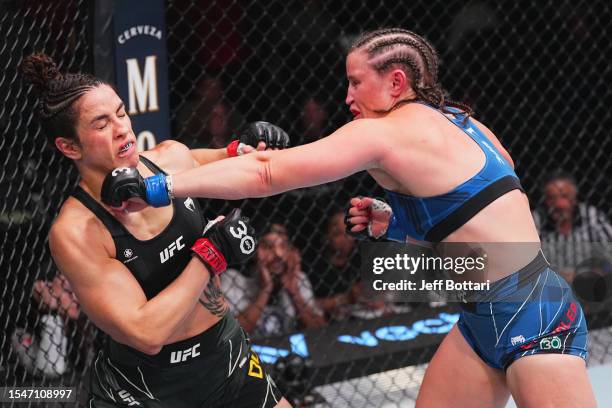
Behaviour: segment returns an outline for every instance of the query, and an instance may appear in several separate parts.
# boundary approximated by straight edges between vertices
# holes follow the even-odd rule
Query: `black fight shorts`
[[[265,371],[257,355],[250,349],[250,341],[233,316],[228,314],[214,326],[195,337],[165,346],[158,355],[150,356],[113,342],[107,349],[98,353],[91,367],[89,408],[137,407],[156,408],[213,408],[274,407],[282,397],[274,382]]]

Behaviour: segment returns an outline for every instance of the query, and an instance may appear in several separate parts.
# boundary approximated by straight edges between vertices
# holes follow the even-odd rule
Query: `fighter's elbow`
[[[130,346],[144,354],[152,356],[155,355],[159,354],[163,346],[162,345],[145,343],[134,343],[130,345]]]
[[[156,338],[153,335],[147,338],[137,337],[132,337],[128,343],[128,345],[137,350],[145,354],[150,355],[154,355],[158,354],[161,350],[163,346],[163,342]]]
[[[272,175],[269,162],[264,162],[260,168],[259,177],[260,185],[263,191],[261,192],[265,193],[269,192],[272,188],[273,184]]]
[[[265,152],[260,152],[262,153],[257,154],[258,163],[257,176],[257,196],[266,196],[273,192],[273,186],[274,188],[271,166],[271,161],[269,155],[265,154]]]
[[[163,346],[159,345],[153,345],[155,346],[144,347],[139,350],[143,353],[152,356],[159,354],[161,351]]]
[[[125,327],[114,327],[107,331],[109,334],[116,342],[124,344],[147,355],[156,355],[161,351],[166,339],[161,336],[163,336],[160,330],[153,330],[145,325],[135,322]]]

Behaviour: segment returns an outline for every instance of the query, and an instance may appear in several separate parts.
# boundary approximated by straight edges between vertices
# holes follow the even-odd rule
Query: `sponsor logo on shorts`
[[[563,318],[559,323],[557,327],[552,331],[553,334],[570,329],[572,324],[575,320],[577,316],[577,305],[575,302],[571,302]]]
[[[118,394],[121,398],[127,405],[128,406],[142,406],[142,404],[134,399],[134,398],[128,391],[124,390],[119,390]]]
[[[562,345],[561,339],[557,336],[551,336],[553,337],[548,337],[540,340],[539,346],[541,350],[560,349]]]
[[[562,317],[558,324],[549,334],[557,334],[563,331],[569,330],[576,319],[578,311],[576,302],[571,302],[567,309],[565,313]],[[549,337],[551,336],[545,338],[540,340],[540,349],[558,349],[562,346],[560,345],[557,347],[552,347],[558,343],[553,339],[559,339],[560,344],[561,342],[558,336]],[[522,345],[520,349],[526,350],[530,349],[538,343],[537,339],[528,344]],[[551,341],[543,341],[547,339]]]
[[[194,358],[200,355],[199,348],[201,343],[198,343],[193,346],[186,349],[172,352],[170,358],[170,363],[173,364],[185,361],[190,358]]]
[[[160,260],[162,264],[169,260],[170,258],[174,256],[176,250],[176,252],[177,252],[184,248],[186,246],[180,241],[184,240],[182,234],[179,238],[174,241],[166,248],[162,251],[160,253]]]
[[[515,346],[519,344],[523,344],[526,340],[524,336],[523,335],[519,335],[511,338],[511,342],[512,346]]]
[[[263,369],[262,369],[260,361],[258,357],[255,353],[252,353],[249,362],[249,366],[248,375],[253,377],[262,379],[263,377]]]
[[[184,200],[184,204],[186,208],[192,212],[196,211],[195,210],[195,204],[192,198],[188,197]]]
[[[126,264],[138,258],[138,256],[134,256],[134,253],[132,249],[128,248],[126,248],[123,253],[124,258],[127,258],[122,262],[125,264]]]

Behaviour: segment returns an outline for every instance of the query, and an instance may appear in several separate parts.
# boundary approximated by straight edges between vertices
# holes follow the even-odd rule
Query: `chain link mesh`
[[[595,206],[610,219],[612,190],[607,178],[611,171],[612,140],[608,137],[610,112],[606,105],[610,27],[608,2],[592,1],[435,2],[353,1],[349,2],[220,0],[214,1],[176,0],[167,2],[166,14],[172,135],[191,147],[224,147],[243,123],[263,119],[279,124],[292,136],[294,144],[310,143],[350,120],[344,101],[346,86],[344,60],[348,45],[361,30],[393,26],[403,26],[427,37],[442,54],[441,81],[454,99],[471,103],[477,118],[493,130],[510,152],[533,207],[543,205],[542,187],[549,174],[561,169],[576,177],[580,200]],[[70,384],[81,389],[97,333],[65,292],[49,254],[46,235],[56,212],[76,181],[76,170],[48,146],[33,117],[33,98],[16,73],[21,57],[40,50],[52,56],[64,70],[92,72],[91,11],[85,0],[54,2],[31,0],[22,2],[0,1],[1,125],[0,217],[2,282],[0,319],[3,329],[0,360],[2,386]],[[291,247],[298,249],[304,276],[319,302],[310,306],[323,312],[306,319],[298,314],[288,324],[247,322],[257,342],[273,334],[283,335],[323,325],[312,330],[310,351],[324,345],[331,328],[344,324],[366,328],[370,317],[401,325],[407,315],[429,313],[433,308],[427,304],[398,305],[370,302],[360,297],[355,256],[343,256],[353,244],[333,224],[333,215],[344,208],[349,197],[360,194],[377,196],[383,193],[365,173],[323,186],[295,191],[270,198],[234,202],[202,200],[207,217],[240,205],[262,231],[277,223],[284,225]],[[323,372],[306,359],[292,353],[269,367],[278,384],[293,403],[314,406],[386,407],[413,402],[426,365],[438,342],[385,355],[370,354]],[[609,305],[599,303],[587,306],[591,331],[591,366],[611,359]],[[256,262],[234,273],[230,286],[247,291],[261,283]]]
[[[77,180],[77,172],[72,164],[58,156],[41,131],[34,117],[35,100],[28,87],[22,81],[18,68],[24,56],[37,52],[43,52],[53,57],[62,70],[91,72],[92,62],[90,58],[92,45],[88,35],[90,15],[86,1],[74,0],[55,2],[28,0],[28,1],[0,1],[0,59],[2,66],[0,77],[0,126],[3,134],[0,143],[0,155],[2,166],[0,173],[0,268],[2,272],[0,318],[2,329],[0,364],[0,382],[2,386],[71,386],[80,387],[94,336],[94,327],[83,316],[77,317],[78,309],[72,297],[57,299],[62,283],[59,279],[49,253],[47,235],[50,226],[62,202]]]

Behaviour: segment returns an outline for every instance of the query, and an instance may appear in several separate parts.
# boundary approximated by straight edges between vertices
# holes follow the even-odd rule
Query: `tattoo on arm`
[[[217,317],[221,317],[225,315],[228,310],[228,306],[224,299],[223,294],[220,288],[215,284],[213,280],[210,280],[199,299],[200,304],[211,313]]]

